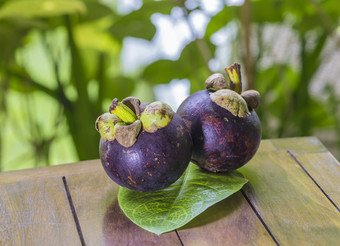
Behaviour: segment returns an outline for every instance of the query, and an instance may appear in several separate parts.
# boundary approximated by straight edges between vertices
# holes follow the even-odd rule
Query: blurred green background
[[[183,1],[122,0],[83,1],[79,0],[0,0],[0,171],[4,171],[71,162],[98,158],[98,147],[99,135],[94,128],[94,122],[99,115],[108,110],[111,100],[116,97],[120,100],[131,95],[139,97],[143,101],[164,100],[176,108],[186,95],[204,88],[204,81],[212,72],[222,72],[225,67],[236,61],[241,63],[243,80],[246,88],[258,90],[262,96],[261,106],[257,111],[262,122],[263,138],[274,138],[316,135],[339,160],[340,150],[340,5],[338,0],[251,0],[208,1],[191,0]]]

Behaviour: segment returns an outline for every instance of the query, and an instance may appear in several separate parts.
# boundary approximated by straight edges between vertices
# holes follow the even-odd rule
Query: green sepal
[[[100,134],[102,139],[105,141],[113,141],[115,138],[114,131],[114,127],[116,123],[122,122],[120,118],[114,114],[106,113],[104,113],[98,117],[96,121],[95,126],[97,130]]]
[[[141,120],[143,127],[144,130],[151,133],[155,132],[159,129],[166,127],[171,121],[174,115],[174,111],[172,110],[170,106],[165,103],[158,101],[157,101],[148,105],[145,109],[141,114],[140,120]]]
[[[248,116],[250,113],[246,102],[242,97],[241,95],[234,91],[227,89],[223,89],[217,91],[210,94],[210,99],[218,105],[227,110],[235,116],[243,118]]]

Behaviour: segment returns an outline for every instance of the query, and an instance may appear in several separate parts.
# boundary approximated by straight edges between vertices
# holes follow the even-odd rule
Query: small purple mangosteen
[[[187,167],[190,161],[192,150],[192,141],[189,131],[181,117],[172,110],[170,106],[162,102],[157,101],[149,104],[140,104],[139,98],[129,97],[120,102],[116,99],[114,99],[108,113],[99,116],[96,122],[96,128],[101,136],[99,149],[101,161],[104,168],[109,177],[118,184],[129,189],[139,191],[153,191],[166,188],[178,179],[183,173]]]
[[[225,69],[230,81],[227,82],[223,75],[219,73],[211,75],[206,81],[206,86],[207,90],[198,91],[187,98],[180,106],[177,112],[184,120],[190,130],[193,142],[192,162],[203,168],[212,172],[222,172],[234,170],[246,164],[255,154],[259,146],[261,139],[261,127],[259,119],[254,109],[258,107],[260,100],[260,94],[254,90],[249,90],[241,93],[242,89],[240,66],[237,62]]]

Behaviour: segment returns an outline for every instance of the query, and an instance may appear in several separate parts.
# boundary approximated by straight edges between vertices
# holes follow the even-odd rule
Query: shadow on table
[[[104,245],[142,245],[152,246],[165,245],[179,245],[179,241],[177,237],[174,233],[169,233],[159,236],[153,233],[147,231],[141,228],[136,225],[129,219],[123,213],[120,208],[117,200],[115,200],[109,207],[106,212],[104,217],[103,224],[103,239]]]
[[[139,227],[124,215],[120,208],[117,200],[115,200],[106,211],[103,222],[103,239],[104,245],[124,245],[128,242],[134,245],[180,245],[177,237],[174,232],[166,233],[158,236]],[[214,205],[195,218],[187,224],[179,229],[178,230],[181,237],[182,232],[191,229],[190,232],[202,234],[208,232],[208,230],[214,230],[217,228],[223,228],[222,232],[229,229],[232,227],[241,228],[244,230],[248,230],[245,225],[244,222],[247,216],[244,205],[244,199],[240,191]],[[202,227],[207,225],[210,225],[202,231]],[[225,222],[226,218],[228,222]]]
[[[239,199],[240,196],[240,192],[236,192],[238,193],[234,194],[227,198],[210,207],[198,216],[196,217],[191,221],[179,229],[179,230],[183,230],[188,229],[199,227],[214,223],[225,218],[236,211],[239,207],[242,201],[243,200]]]

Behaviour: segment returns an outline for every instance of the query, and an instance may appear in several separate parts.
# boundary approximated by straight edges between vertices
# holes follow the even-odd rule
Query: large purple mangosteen
[[[190,130],[193,142],[192,162],[203,168],[212,172],[222,172],[234,170],[246,164],[255,154],[259,146],[261,139],[261,127],[259,119],[254,109],[259,106],[260,94],[254,90],[249,90],[241,93],[242,87],[240,69],[240,65],[236,63],[225,69],[230,81],[227,82],[222,74],[218,73],[211,75],[206,81],[206,86],[207,90],[198,91],[187,98],[180,106],[177,112],[184,120]]]
[[[99,116],[96,122],[96,128],[101,135],[100,146],[100,156],[103,167],[110,178],[118,184],[129,189],[139,191],[153,191],[166,188],[178,179],[183,173],[187,167],[190,161],[192,149],[192,141],[189,131],[181,117],[177,114],[166,104],[158,101],[145,105],[141,104],[137,98],[129,97],[120,102],[116,99],[114,99],[108,113]]]

